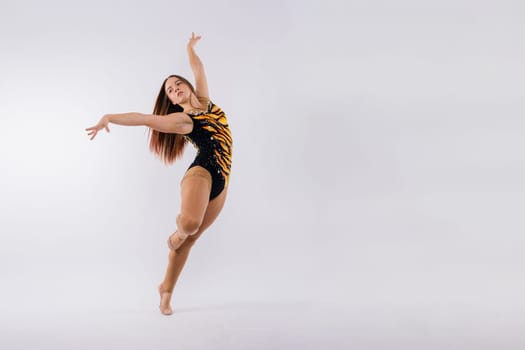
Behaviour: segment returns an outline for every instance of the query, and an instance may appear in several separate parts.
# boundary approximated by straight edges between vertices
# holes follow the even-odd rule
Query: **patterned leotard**
[[[191,133],[185,135],[186,139],[192,143],[197,149],[197,154],[193,162],[188,169],[197,166],[201,166],[210,172],[212,179],[212,184],[210,196],[210,200],[218,196],[228,184],[231,166],[232,152],[232,139],[226,116],[222,109],[214,104],[210,101],[208,101],[206,112],[188,113],[193,122],[193,129]]]

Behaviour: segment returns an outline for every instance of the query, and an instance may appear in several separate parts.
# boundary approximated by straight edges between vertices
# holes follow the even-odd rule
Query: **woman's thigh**
[[[193,235],[189,237],[182,245],[187,245],[191,246],[204,232],[208,228],[213,224],[219,215],[222,210],[224,206],[227,195],[227,187],[225,187],[223,191],[215,198],[209,202],[201,225],[198,231]]]
[[[207,170],[199,166],[196,166],[189,169],[184,176],[181,182],[181,207],[179,216],[187,220],[195,221],[202,225],[208,206],[211,187],[211,176]]]

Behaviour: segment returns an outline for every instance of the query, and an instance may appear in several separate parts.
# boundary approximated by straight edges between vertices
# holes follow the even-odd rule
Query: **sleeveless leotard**
[[[231,134],[225,113],[217,106],[208,100],[206,111],[194,113],[188,113],[193,122],[193,129],[191,133],[185,135],[186,139],[192,143],[197,149],[197,154],[193,162],[188,169],[196,166],[200,166],[208,170],[211,175],[212,181],[210,196],[210,200],[218,196],[228,184],[231,166],[232,152],[232,139]]]

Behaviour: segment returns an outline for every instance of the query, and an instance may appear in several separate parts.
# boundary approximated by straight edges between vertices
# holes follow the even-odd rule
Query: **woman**
[[[185,79],[177,75],[171,75],[164,80],[156,101],[153,114],[129,113],[104,115],[97,125],[86,129],[92,140],[102,128],[109,132],[109,123],[124,125],[143,125],[150,128],[150,150],[169,165],[182,155],[185,144],[189,141],[194,144],[198,151],[195,159],[186,172],[181,182],[181,204],[180,211],[176,219],[177,228],[167,241],[170,250],[167,268],[163,282],[158,286],[160,297],[160,312],[165,315],[173,314],[170,302],[175,284],[188,257],[191,248],[204,231],[214,222],[223,207],[226,197],[231,164],[232,140],[226,117],[223,111],[210,101],[205,73],[202,62],[195,52],[194,47],[201,37],[193,33],[187,45],[190,65],[194,74],[196,89]]]

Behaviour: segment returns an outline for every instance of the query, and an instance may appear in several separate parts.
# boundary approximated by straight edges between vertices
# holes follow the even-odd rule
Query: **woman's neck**
[[[195,111],[203,110],[203,107],[198,99],[195,95],[191,95],[191,96],[187,101],[183,103],[179,103],[179,105],[183,108],[183,112],[186,113],[190,112]]]
[[[179,102],[179,105],[183,108],[183,112],[187,112],[192,110],[195,109],[189,102],[189,101],[186,103],[180,104]]]

